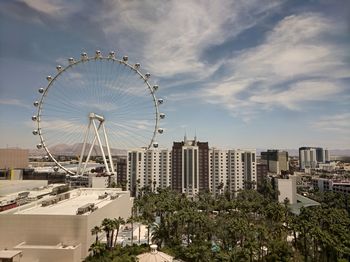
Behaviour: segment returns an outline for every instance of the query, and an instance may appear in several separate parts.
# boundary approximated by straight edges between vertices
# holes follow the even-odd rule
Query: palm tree
[[[131,245],[133,245],[133,238],[134,224],[135,218],[134,220],[133,214],[132,216],[128,218],[126,222],[129,223],[131,223]]]
[[[118,217],[118,219],[114,218],[115,226],[116,230],[117,230],[113,246],[115,247],[116,245],[117,239],[119,232],[120,226],[125,224],[125,220],[121,217]]]
[[[107,248],[110,249],[112,245],[111,238],[111,231],[114,230],[113,220],[109,219],[110,218],[105,218],[102,222],[101,226],[102,226],[103,231],[105,231],[107,240]]]
[[[95,243],[99,242],[98,241],[98,234],[103,231],[102,230],[99,226],[95,226],[95,227],[91,229],[91,233],[92,235],[96,235]]]
[[[89,251],[92,252],[93,252],[93,256],[96,257],[100,257],[103,253],[105,250],[105,245],[99,242],[95,242],[97,243],[94,243],[90,246]]]

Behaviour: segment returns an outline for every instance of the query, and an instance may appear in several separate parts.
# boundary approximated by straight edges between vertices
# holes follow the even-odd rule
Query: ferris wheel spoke
[[[134,125],[136,124],[124,124],[126,123],[122,124],[118,124],[114,123],[114,125],[119,127],[122,128],[123,128],[131,132],[132,133],[137,134],[137,132],[135,130],[135,128],[138,128]],[[142,137],[146,139],[148,138],[147,136],[140,134],[137,136]],[[142,129],[136,129],[137,130],[141,130],[142,132]],[[143,124],[145,123],[140,123]]]
[[[152,110],[151,109],[149,106],[150,105],[142,105],[144,106],[139,105],[136,111],[135,107],[130,106],[120,107],[123,109],[119,110],[116,110],[115,113],[117,115],[122,115],[135,113],[134,114],[149,114],[153,113],[154,115],[154,111],[152,112],[147,112]],[[147,109],[149,110],[146,110]]]
[[[145,139],[146,138],[142,139],[133,133],[132,132],[122,131],[118,133],[118,132],[114,130],[110,132],[112,133],[110,134],[114,134],[114,137],[119,137],[121,142],[122,140],[123,142],[123,138],[128,137],[130,141],[129,143],[134,145],[132,146],[134,147],[139,143],[135,143],[136,141],[141,143],[145,143]],[[133,139],[130,139],[131,138]]]
[[[127,78],[126,78],[120,83],[114,85],[119,91],[120,92],[116,102],[120,101],[126,97],[132,97],[139,96],[143,94],[143,92],[137,92],[139,93],[131,92],[130,90],[130,86],[134,86],[136,82],[137,83],[136,85],[140,87],[140,90],[144,90],[146,89],[141,89],[141,86],[144,85],[143,81],[140,76],[135,73],[134,71],[130,71]],[[125,66],[122,68],[123,72],[122,70],[123,73],[130,70]],[[118,78],[115,79],[118,80]]]
[[[60,131],[56,131],[48,132],[48,131],[43,133],[43,135],[46,135],[47,139],[52,141],[55,140],[63,142],[63,141],[67,142],[71,136],[81,136],[81,128],[79,127],[74,127],[73,125],[69,126],[70,125],[66,125],[62,127],[65,132]],[[51,130],[49,129],[48,129],[46,130]]]

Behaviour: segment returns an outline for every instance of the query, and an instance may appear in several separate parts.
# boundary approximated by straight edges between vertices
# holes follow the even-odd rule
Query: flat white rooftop
[[[22,253],[22,251],[20,250],[0,250],[0,259],[11,259],[18,255]]]
[[[3,183],[4,181],[0,182],[0,188],[3,186],[18,187],[16,191],[13,193],[8,194],[3,196],[0,196],[0,202],[4,201],[13,200],[17,198],[19,193],[22,192],[29,192],[28,198],[30,198],[34,199],[40,196],[45,195],[51,193],[54,188],[57,187],[65,185],[66,184],[53,184],[47,185],[47,180],[25,180],[9,181],[11,180],[7,181],[9,182]],[[39,183],[35,182],[39,181]],[[33,188],[38,187],[35,189]],[[25,183],[22,182],[25,181]]]
[[[17,193],[23,191],[28,191],[33,190],[33,188],[41,187],[43,186],[47,186],[48,182],[47,180],[0,180],[0,196],[6,196],[13,193]]]
[[[54,204],[46,206],[42,206],[41,203],[43,201],[37,201],[35,205],[25,205],[18,208],[13,214],[23,214],[58,215],[76,215],[78,208],[90,203],[96,205],[94,206],[100,208],[112,202],[111,195],[119,194],[119,198],[126,194],[129,195],[129,192],[125,191],[121,191],[118,189],[108,189],[104,188],[100,189],[94,189],[77,189],[65,193],[70,193],[70,199],[62,200]],[[108,196],[102,199],[99,199],[99,196],[105,194],[107,192]],[[81,215],[86,215],[90,214],[90,210],[89,212],[83,214]],[[50,198],[46,198],[46,200]]]

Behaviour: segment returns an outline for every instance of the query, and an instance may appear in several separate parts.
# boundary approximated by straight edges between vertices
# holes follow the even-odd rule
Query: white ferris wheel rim
[[[46,152],[49,157],[54,161],[57,166],[65,171],[69,174],[76,175],[77,173],[70,170],[60,163],[50,151],[49,146],[45,141],[42,130],[41,117],[43,110],[43,104],[48,93],[50,89],[60,76],[68,71],[74,67],[77,66],[94,61],[102,61],[104,62],[109,61],[117,62],[122,65],[126,66],[129,70],[134,71],[141,79],[145,84],[149,91],[153,102],[153,107],[155,111],[154,125],[152,135],[149,144],[145,146],[148,150],[151,146],[158,147],[158,143],[154,141],[157,133],[162,134],[164,129],[159,128],[159,121],[165,117],[165,113],[160,113],[159,108],[159,104],[163,104],[163,99],[157,99],[155,94],[158,88],[158,85],[151,86],[149,82],[150,75],[149,73],[141,74],[139,62],[133,65],[128,62],[128,57],[123,55],[122,59],[115,58],[114,52],[110,52],[107,57],[102,56],[100,51],[96,51],[96,55],[93,57],[87,57],[87,53],[82,53],[80,60],[75,60],[72,58],[67,59],[69,62],[67,66],[56,66],[57,72],[54,77],[48,76],[47,79],[49,82],[46,88],[40,88],[38,92],[42,94],[39,100],[34,102],[34,106],[38,108],[36,114],[31,119],[36,122],[37,130],[32,131],[34,135],[38,135],[40,139],[40,144],[37,145],[38,149],[43,148]]]

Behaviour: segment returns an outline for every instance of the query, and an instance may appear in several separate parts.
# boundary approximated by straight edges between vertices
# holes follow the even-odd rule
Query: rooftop
[[[151,252],[145,253],[137,256],[139,262],[169,262],[173,261],[173,257],[157,250],[157,245],[151,245]]]
[[[17,256],[18,255],[19,255],[23,252],[20,250],[0,250],[0,259],[11,259]]]
[[[300,209],[303,207],[317,206],[321,204],[309,198],[303,196],[299,194],[296,194],[297,199],[297,203],[293,204],[290,205],[291,212],[297,215],[301,214],[300,213]]]
[[[9,180],[6,181],[0,181],[0,205],[7,202],[18,199],[20,196],[18,195],[25,192],[27,193],[26,197],[29,200],[35,200],[50,194],[54,188],[59,187],[66,184],[53,184],[47,185],[47,180],[15,180],[13,181]]]
[[[127,193],[127,191],[121,191],[118,189],[109,189],[105,188],[97,189],[83,188],[85,189],[78,189],[66,192],[60,195],[47,197],[44,199],[39,200],[26,205],[25,205],[2,212],[1,214],[11,213],[14,214],[18,214],[57,215],[76,215],[78,208],[92,204],[94,208],[100,208],[107,205],[113,201],[115,196],[118,194],[118,198]],[[59,201],[51,203],[45,206],[41,205],[45,201],[57,198],[58,196],[60,199]],[[89,208],[89,212],[83,212],[82,215],[90,214],[91,210]],[[62,197],[59,196],[66,196]]]

